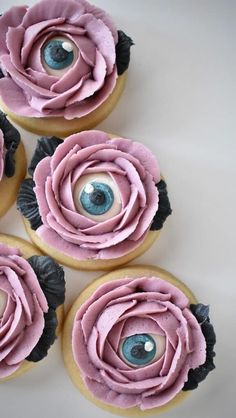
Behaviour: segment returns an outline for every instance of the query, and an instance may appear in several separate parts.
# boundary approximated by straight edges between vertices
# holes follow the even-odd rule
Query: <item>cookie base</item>
[[[25,150],[21,141],[15,153],[15,174],[11,177],[6,177],[5,174],[0,183],[0,218],[4,215],[12,205],[16,199],[19,188],[22,181],[25,177],[26,171],[26,164],[27,166],[26,159]]]
[[[24,258],[27,259],[34,255],[42,255],[42,253],[36,248],[26,241],[18,237],[2,234],[0,234],[0,242],[8,246],[12,247],[19,248]],[[31,369],[36,366],[38,362],[30,362],[25,360],[18,369],[14,373],[7,377],[2,379],[0,377],[0,383],[7,381],[20,376]],[[56,309],[58,324],[56,333],[57,337],[61,332],[64,318],[64,306],[62,305]],[[40,362],[44,360],[43,358]]]
[[[72,350],[72,331],[73,323],[76,313],[80,307],[95,291],[98,287],[107,282],[125,277],[136,278],[145,276],[158,277],[167,281],[179,288],[189,299],[191,303],[198,303],[195,297],[188,287],[170,273],[158,267],[147,265],[131,266],[111,272],[101,277],[87,287],[76,300],[73,305],[67,316],[64,326],[62,338],[62,348],[65,365],[72,381],[77,388],[84,396],[86,398],[97,406],[113,414],[114,414],[126,417],[137,417],[154,415],[163,413],[177,405],[189,395],[189,392],[181,391],[169,402],[166,405],[148,410],[142,411],[137,407],[125,409],[120,408],[106,404],[94,397],[92,393],[88,390],[83,380],[79,370],[74,360]]]
[[[144,241],[139,247],[127,254],[122,257],[111,259],[100,259],[96,260],[92,259],[88,260],[78,260],[62,253],[58,251],[54,248],[50,246],[46,243],[37,235],[36,231],[32,230],[28,221],[24,218],[23,218],[26,230],[32,242],[44,253],[50,256],[60,263],[74,269],[81,270],[86,270],[90,271],[99,270],[110,270],[117,267],[125,264],[138,257],[150,248],[159,235],[161,231],[150,231]]]
[[[65,119],[62,117],[44,117],[40,118],[19,116],[9,109],[0,98],[0,107],[7,115],[10,119],[26,130],[38,135],[66,137],[67,136],[84,130],[88,130],[93,128],[97,125],[109,115],[117,103],[124,89],[126,78],[126,72],[118,77],[117,80],[116,85],[113,91],[104,103],[103,103],[96,109],[87,115],[83,117],[70,120]]]

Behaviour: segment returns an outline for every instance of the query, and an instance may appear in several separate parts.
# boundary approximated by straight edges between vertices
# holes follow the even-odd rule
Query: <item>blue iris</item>
[[[136,334],[126,338],[123,343],[122,348],[122,353],[125,360],[133,365],[138,366],[146,365],[152,361],[156,354],[156,344],[154,340],[150,335],[146,334]]]
[[[60,70],[65,68],[72,64],[74,57],[73,49],[72,51],[67,51],[67,50],[63,48],[63,43],[65,42],[61,40],[51,39],[45,46],[43,50],[43,57],[45,62],[48,66],[49,67],[55,70]]]
[[[111,188],[108,184],[94,181],[85,186],[80,196],[80,201],[82,206],[89,214],[94,215],[101,215],[107,212],[112,206],[114,202],[114,196],[113,192]]]

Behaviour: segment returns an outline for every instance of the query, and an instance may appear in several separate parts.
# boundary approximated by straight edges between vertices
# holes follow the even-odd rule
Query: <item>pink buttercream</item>
[[[159,194],[155,184],[160,181],[160,172],[155,157],[144,145],[121,138],[110,139],[106,133],[98,131],[87,131],[68,137],[56,150],[52,157],[47,157],[39,162],[34,173],[35,191],[43,224],[35,232],[50,246],[76,259],[107,259],[120,257],[130,252],[139,246],[145,238],[154,217],[158,209]],[[76,210],[73,194],[78,179],[88,174],[102,173],[109,175],[120,191],[121,207],[119,213],[103,222],[91,219]]]
[[[0,128],[0,181],[1,181],[4,174],[5,151],[4,140],[4,138],[2,130]]]
[[[14,6],[0,18],[0,65],[5,76],[0,81],[0,94],[4,102],[11,111],[22,116],[35,117],[43,117],[62,116],[69,119],[86,115],[94,110],[104,102],[114,89],[117,76],[115,46],[118,40],[118,36],[116,28],[110,17],[102,10],[89,4],[86,0],[54,0],[50,2],[43,0],[30,8]],[[78,49],[78,58],[74,65],[62,76],[48,74],[42,63],[41,54],[42,47],[47,40],[58,35],[66,37],[74,43]]]
[[[109,282],[100,286],[80,308],[77,312],[73,323],[72,340],[72,346],[74,359],[82,374],[84,382],[93,395],[104,402],[121,408],[138,407],[142,410],[158,407],[167,403],[181,391],[187,379],[189,370],[196,368],[203,364],[206,359],[206,342],[200,326],[196,319],[189,309],[189,301],[183,292],[173,285],[157,277],[143,277],[135,279],[126,278]],[[121,339],[140,333],[150,334],[165,337],[165,351],[163,355],[152,363],[138,368],[134,368],[125,362],[119,353],[119,346]]]
[[[44,319],[44,315],[48,310],[48,305],[46,299],[35,274],[31,266],[21,255],[18,249],[8,247],[0,243],[0,290],[7,295],[7,302],[3,313],[0,317],[0,378],[6,377],[15,372],[37,344],[43,332],[45,323]]]

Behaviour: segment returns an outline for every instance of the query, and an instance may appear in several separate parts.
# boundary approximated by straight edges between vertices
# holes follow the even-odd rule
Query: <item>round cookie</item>
[[[100,131],[84,131],[62,140],[56,137],[40,139],[29,167],[29,174],[33,177],[24,180],[18,193],[17,207],[23,216],[27,232],[34,243],[45,253],[50,255],[58,261],[73,268],[88,270],[107,270],[128,262],[140,255],[149,248],[157,237],[166,219],[171,212],[166,183],[161,177],[159,167],[155,157],[143,144],[123,138],[117,138]]]
[[[57,0],[56,5],[50,3],[46,0],[42,0],[30,7],[21,6],[12,8],[0,17],[0,63],[0,107],[17,123],[27,130],[40,135],[56,135],[64,137],[76,132],[92,128],[106,118],[116,105],[124,88],[126,75],[130,60],[130,49],[133,44],[132,39],[122,31],[117,29],[111,18],[106,12],[84,0]],[[14,41],[19,38],[19,42]]]
[[[35,366],[35,364],[45,358],[50,347],[54,342],[57,336],[61,331],[64,315],[64,310],[63,306],[65,294],[65,285],[63,269],[49,257],[42,256],[39,250],[26,241],[14,236],[0,234],[0,327],[0,331],[4,327],[6,332],[0,338],[1,351],[0,370],[0,383],[13,378],[18,377]],[[11,318],[14,312],[15,317],[14,324]],[[15,333],[13,341],[11,336]],[[12,280],[8,279],[12,274]]]
[[[0,111],[0,217],[2,217],[9,209],[16,199],[20,184],[25,177],[26,169],[26,159],[24,147],[20,139],[20,135],[13,125],[9,122],[4,114]]]
[[[131,417],[154,415],[165,412],[170,408],[179,404],[207,375],[215,367],[213,362],[215,338],[214,330],[209,320],[209,307],[198,303],[195,297],[186,285],[168,272],[157,267],[145,265],[128,267],[108,273],[95,281],[82,292],[71,307],[64,324],[62,344],[65,365],[74,384],[85,397],[99,407],[113,414]]]

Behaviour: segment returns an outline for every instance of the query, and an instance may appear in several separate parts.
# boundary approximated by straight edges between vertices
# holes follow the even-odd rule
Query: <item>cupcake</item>
[[[65,364],[72,380],[83,395],[98,406],[117,415],[130,416],[154,415],[163,412],[176,405],[186,397],[188,393],[197,387],[215,367],[213,361],[214,355],[215,334],[209,318],[209,307],[199,303],[189,289],[181,282],[169,273],[159,268],[151,266],[133,266],[111,272],[97,280],[83,291],[72,306],[65,323],[63,331],[63,351]]]
[[[59,0],[50,2],[43,0],[32,6],[14,6],[0,17],[0,104],[4,111],[16,122],[24,128],[40,135],[52,135],[65,136],[86,129],[90,129],[105,119],[115,106],[124,88],[126,73],[130,59],[130,48],[133,43],[130,37],[116,27],[109,15],[101,9],[92,5],[85,0]]]
[[[30,177],[23,181],[17,199],[17,207],[23,216],[27,232],[32,240],[41,250],[61,263],[77,269],[98,270],[106,270],[125,263],[140,255],[153,243],[171,210],[165,182],[161,177],[159,167],[155,157],[144,145],[124,138],[111,138],[107,133],[99,131],[86,131],[70,136],[63,141],[58,138],[40,138],[29,168]]]
[[[65,291],[64,271],[51,257],[40,255],[39,251],[25,241],[15,237],[0,234],[0,382],[16,377],[30,369],[38,362],[47,356],[48,350],[54,342],[61,325],[63,317],[63,307]]]
[[[24,179],[26,170],[26,158],[23,145],[20,139],[20,135],[16,128],[8,121],[4,113],[0,112],[0,218],[4,215],[15,200],[16,198],[20,183]]]

